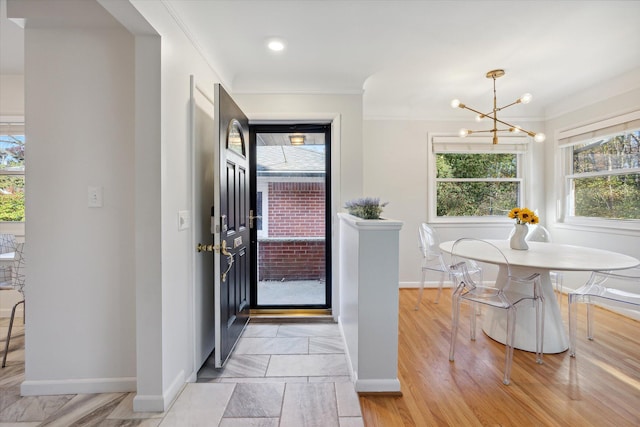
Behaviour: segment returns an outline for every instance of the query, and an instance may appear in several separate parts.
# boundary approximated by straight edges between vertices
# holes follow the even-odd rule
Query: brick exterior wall
[[[325,264],[325,182],[269,182],[268,229],[269,237],[259,241],[258,280],[322,280],[326,279]]]
[[[259,241],[258,280],[325,280],[325,240],[286,240],[264,241]]]
[[[325,233],[325,187],[323,182],[269,182],[269,205],[268,209],[269,221],[269,237],[323,237]]]

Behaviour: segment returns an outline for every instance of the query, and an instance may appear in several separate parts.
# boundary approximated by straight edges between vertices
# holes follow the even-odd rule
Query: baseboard
[[[49,395],[74,394],[109,393],[118,392],[132,392],[136,390],[136,377],[124,377],[122,378],[102,378],[80,379],[50,380],[27,380],[22,382],[20,390],[22,396]]]
[[[420,282],[399,282],[399,288],[419,288],[420,286]],[[438,288],[440,283],[436,281],[432,282],[427,281],[424,286],[426,288]],[[450,282],[446,282],[443,284],[443,288],[451,288],[451,284]]]
[[[164,412],[165,403],[163,395],[143,395],[137,394],[133,400],[133,408],[134,412]]]
[[[186,377],[184,371],[180,371],[176,376],[167,390],[164,391],[162,395],[145,395],[137,394],[133,400],[133,406],[134,412],[165,412],[169,409],[186,384]]]
[[[355,389],[358,394],[384,394],[401,395],[400,381],[397,379],[357,379],[355,382]]]
[[[347,343],[342,323],[340,317],[338,317],[338,324],[342,339],[343,346],[345,350],[345,355],[347,362],[349,373],[350,378],[352,383],[355,383],[356,375],[353,369],[353,365],[351,357]]]
[[[182,369],[176,376],[170,385],[168,389],[163,392],[164,396],[165,404],[164,411],[168,410],[171,405],[178,396],[186,384],[186,377],[185,373]]]

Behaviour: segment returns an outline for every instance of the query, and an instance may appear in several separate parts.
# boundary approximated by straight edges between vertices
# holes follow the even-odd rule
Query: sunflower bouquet
[[[539,220],[538,216],[532,211],[525,207],[521,208],[517,207],[512,209],[508,214],[508,217],[516,220],[516,224],[538,224]]]

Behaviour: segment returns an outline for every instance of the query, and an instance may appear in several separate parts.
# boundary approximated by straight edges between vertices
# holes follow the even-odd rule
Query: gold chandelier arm
[[[525,133],[529,136],[534,137],[536,134],[533,132],[524,129],[499,119],[493,116],[492,113],[482,113],[464,104],[460,104],[459,108],[466,109],[474,112],[484,117],[488,118],[509,127],[506,129],[495,129],[495,131],[513,131],[513,129],[517,129]],[[487,129],[489,130],[475,131],[469,131],[474,133],[485,132],[494,132],[494,129]]]
[[[512,131],[510,130],[515,128],[510,128],[508,129],[498,129],[474,130],[467,130],[467,131],[469,135],[479,133],[493,133],[494,131],[497,132],[503,132]]]
[[[474,112],[482,116],[487,116],[487,115],[479,111],[467,106],[467,105],[461,103],[459,106],[459,108],[466,109]],[[489,114],[491,114],[490,112]]]
[[[496,111],[500,111],[514,105],[518,104],[522,102],[520,98],[515,101],[509,104],[499,108],[496,108]]]
[[[508,129],[504,129],[500,130],[496,129],[496,131],[513,131],[513,129],[517,129],[525,133],[529,136],[533,137],[537,134],[536,133],[526,130],[520,127],[516,126],[504,121],[490,115],[492,113],[488,113],[485,117],[489,118],[504,125],[509,127]],[[492,131],[494,130],[490,130],[488,131]]]

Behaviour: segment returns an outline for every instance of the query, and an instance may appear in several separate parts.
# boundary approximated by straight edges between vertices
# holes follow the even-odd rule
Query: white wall
[[[38,394],[135,389],[136,365],[134,235],[134,97],[134,52],[132,35],[105,17],[106,26],[99,28],[75,28],[53,25],[26,25],[25,42],[26,134],[29,142],[26,199],[26,246],[27,274],[26,371],[22,391],[26,394]],[[103,188],[104,204],[102,208],[88,208],[87,189],[90,185]]]
[[[8,75],[0,75],[0,117],[9,116],[24,116],[24,75]]]

